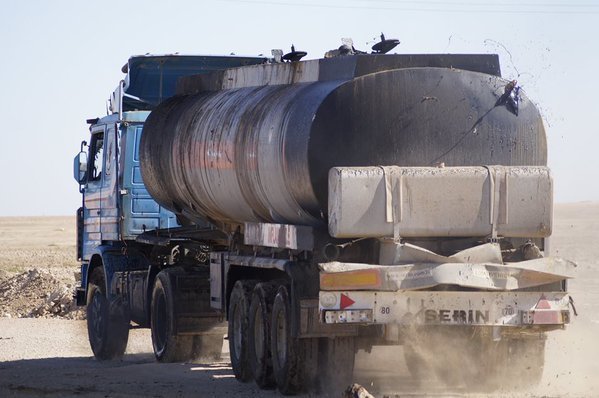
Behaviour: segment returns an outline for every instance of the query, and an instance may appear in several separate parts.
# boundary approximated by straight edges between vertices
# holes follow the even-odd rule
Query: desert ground
[[[228,362],[228,348],[225,340],[222,362],[213,363],[158,364],[154,362],[149,332],[142,329],[132,329],[126,355],[122,361],[99,362],[95,360],[88,345],[83,311],[73,306],[69,297],[76,284],[78,265],[75,256],[75,217],[0,217],[0,397],[26,397],[31,396],[60,397],[64,396],[107,397],[145,396],[150,397],[278,397],[277,391],[261,391],[253,383],[243,384],[235,380]],[[556,204],[553,238],[551,242],[553,254],[577,262],[577,272],[569,287],[579,314],[565,330],[550,333],[547,346],[545,369],[541,384],[533,389],[516,393],[500,393],[495,396],[540,397],[599,397],[599,220],[599,203]],[[377,397],[435,396],[478,396],[467,391],[446,391],[444,387],[433,383],[417,390],[404,364],[401,347],[383,347],[369,353],[358,352],[354,379]]]

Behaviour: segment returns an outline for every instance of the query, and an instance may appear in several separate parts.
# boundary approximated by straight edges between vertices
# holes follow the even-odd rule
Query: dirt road
[[[264,393],[253,385],[243,385],[235,381],[228,362],[205,364],[156,364],[151,352],[150,337],[146,330],[132,330],[126,356],[122,361],[99,362],[92,358],[86,336],[85,321],[47,319],[0,319],[0,369],[0,397],[19,396],[61,396],[82,395],[88,397],[125,397],[129,396],[150,397],[191,397],[230,396],[251,397]]]
[[[234,378],[225,353],[222,362],[209,364],[156,364],[153,359],[149,334],[146,330],[132,330],[126,356],[122,361],[100,362],[93,359],[88,345],[84,321],[42,318],[2,318],[0,313],[0,397],[31,396],[60,397],[64,396],[107,397],[143,396],[154,397],[277,397],[277,392],[259,390],[254,384],[240,384]],[[578,263],[577,277],[569,284],[579,315],[566,330],[551,333],[547,345],[546,366],[541,385],[534,390],[508,395],[527,397],[599,397],[599,219],[599,203],[557,205],[552,245],[554,253]],[[0,219],[0,280],[33,266],[44,269],[67,280],[76,269],[76,264],[67,254],[73,252],[73,229],[68,218],[30,220]],[[406,370],[401,349],[385,347],[373,350],[371,354],[357,353],[355,379],[377,395],[403,396],[427,395],[416,390]],[[425,387],[430,396],[473,396],[464,391],[448,392],[441,386],[431,385]],[[41,227],[44,231],[33,232]]]

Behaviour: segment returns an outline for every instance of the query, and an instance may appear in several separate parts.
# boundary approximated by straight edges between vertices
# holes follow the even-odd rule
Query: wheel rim
[[[167,332],[166,327],[167,316],[166,311],[166,302],[164,294],[159,294],[156,298],[155,304],[154,319],[154,333],[158,352],[164,351],[163,350],[165,346]]]
[[[254,347],[257,358],[260,363],[262,357],[262,353],[264,352],[264,347],[265,333],[263,325],[263,320],[262,313],[259,308],[254,315]]]
[[[242,342],[242,312],[238,303],[234,308],[233,321],[233,340],[234,354],[236,359],[239,359],[240,357]]]
[[[286,360],[287,349],[287,326],[285,320],[285,311],[278,311],[276,318],[276,336],[277,342],[276,346],[277,356],[279,364],[285,364]]]

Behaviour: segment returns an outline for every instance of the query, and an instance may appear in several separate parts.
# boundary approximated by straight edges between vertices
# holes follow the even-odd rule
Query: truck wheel
[[[334,338],[324,338],[320,339],[320,345],[319,349],[320,359],[318,367],[320,376],[320,388],[324,393],[328,393],[334,396],[339,394],[352,384],[352,380],[355,360],[355,339],[352,337],[338,337]]]
[[[491,342],[491,347],[487,349],[484,356],[488,359],[481,364],[483,368],[483,375],[487,381],[487,390],[495,390],[499,389],[512,390],[517,390],[538,385],[541,380],[543,372],[545,345],[545,335],[541,335],[537,337],[515,338],[505,338],[495,343]]]
[[[403,348],[404,358],[407,367],[412,377],[420,384],[428,375],[429,377],[432,372],[431,368],[428,364],[426,357],[426,353],[422,352],[422,347],[416,346],[408,343],[404,343]]]
[[[191,358],[192,354],[193,336],[179,336],[174,333],[174,313],[173,292],[169,277],[163,270],[157,275],[152,293],[151,310],[151,334],[153,347],[155,356],[158,361],[168,363],[185,361]]]
[[[423,331],[420,349],[424,350],[428,363],[432,368],[438,379],[445,383],[450,388],[466,387],[476,391],[486,391],[486,381],[482,374],[482,364],[485,359],[481,346],[481,336],[476,334],[476,329],[468,327],[456,327],[446,328],[441,327],[428,331]],[[456,358],[462,359],[456,364]]]
[[[509,363],[507,368],[514,374],[516,370],[519,377],[515,379],[517,383],[516,387],[529,386],[537,386],[541,381],[544,369],[546,336],[543,334],[537,339],[514,339],[508,350],[509,357],[508,358]]]
[[[512,391],[535,386],[539,383],[543,372],[545,341],[545,336],[505,337],[494,343],[489,335],[475,335],[471,333],[455,333],[452,346],[443,352],[445,360],[435,361],[435,370],[438,376],[450,386],[466,386],[469,390],[487,393],[499,390]],[[452,366],[451,358],[460,357],[464,358],[460,366]]]
[[[270,327],[273,303],[275,295],[277,291],[277,285],[273,283],[258,283],[255,287],[253,291],[249,312],[249,331],[248,335],[249,343],[249,360],[250,366],[253,371],[254,379],[257,384],[260,388],[268,388],[273,387],[275,383],[272,366],[272,362],[270,342]]]
[[[318,360],[318,339],[312,338],[301,339],[293,337],[291,327],[292,323],[290,303],[288,291],[284,285],[278,288],[273,305],[270,330],[271,336],[271,348],[274,377],[279,391],[285,395],[296,394],[304,390],[311,390],[315,383]]]
[[[105,276],[102,267],[97,267],[92,271],[89,281],[87,297],[87,308],[86,310],[88,335],[91,347],[95,357],[101,360],[119,359],[123,356],[128,342],[129,326],[129,321],[125,314],[122,304],[117,300],[111,302],[107,299],[105,289]]]
[[[237,379],[243,382],[247,382],[251,380],[252,376],[252,369],[249,363],[248,337],[249,319],[249,310],[252,290],[256,282],[240,280],[235,283],[230,296],[228,314],[228,337],[231,362],[234,374]]]
[[[431,365],[434,361],[433,349],[431,346],[432,342],[425,328],[411,325],[403,330],[403,346],[402,344],[404,359],[407,367],[413,379],[420,385],[424,380],[433,378],[434,371]]]
[[[466,327],[454,327],[450,328],[421,328],[404,343],[404,354],[408,368],[414,377],[421,382],[428,379],[433,374],[450,388],[467,388],[471,391],[487,393],[500,389],[505,390],[512,390],[535,386],[540,381],[543,371],[545,336],[505,337],[495,343],[488,334],[482,334],[476,328]],[[456,358],[461,359],[456,367]]]
[[[477,339],[472,338],[472,330],[468,328],[455,327],[447,328],[421,327],[415,327],[405,332],[403,349],[406,365],[412,376],[419,384],[436,378],[451,388],[461,387],[472,380],[480,383],[478,355],[480,355],[480,348]],[[460,358],[459,366],[456,365],[456,358]]]
[[[224,334],[207,334],[205,335],[199,335],[193,336],[193,359],[200,360],[216,361],[221,359],[223,340]]]

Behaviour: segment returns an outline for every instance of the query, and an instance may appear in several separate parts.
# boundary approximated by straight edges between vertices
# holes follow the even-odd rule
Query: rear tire
[[[274,376],[279,391],[285,395],[293,395],[305,390],[309,390],[314,387],[318,361],[318,339],[307,338],[303,339],[293,337],[292,326],[291,304],[288,292],[284,285],[278,288],[273,305],[271,325],[271,348]]]
[[[466,327],[446,328],[421,328],[404,342],[404,354],[407,365],[414,378],[421,382],[427,380],[433,374],[450,388],[467,388],[472,391],[489,392],[500,390],[511,391],[534,387],[540,382],[543,372],[545,336],[541,334],[530,336],[504,336],[500,341],[493,341],[490,335],[476,328]]]
[[[155,281],[152,294],[151,311],[151,330],[152,342],[155,356],[158,361],[165,363],[186,361],[191,358],[193,351],[193,336],[179,336],[174,333],[174,306],[172,294],[172,287],[168,275],[163,271],[158,274]]]
[[[249,318],[249,310],[252,290],[256,282],[240,280],[235,283],[229,300],[228,321],[228,334],[230,355],[232,367],[236,379],[243,382],[249,382],[252,378],[252,369],[249,362],[248,338]]]
[[[254,287],[249,313],[249,332],[248,336],[249,344],[249,357],[250,367],[252,368],[255,382],[262,389],[275,387],[275,382],[272,365],[272,359],[270,343],[270,337],[272,309],[275,295],[277,291],[277,286],[273,283],[259,283]]]
[[[320,369],[319,373],[321,377],[320,384],[320,388],[323,392],[332,394],[334,396],[345,390],[352,382],[355,359],[355,341],[354,337],[337,337],[333,338],[321,338],[319,350],[320,359],[318,367]]]
[[[498,342],[489,342],[490,347],[487,347],[488,359],[483,365],[483,375],[488,381],[488,389],[497,390],[520,390],[533,387],[539,384],[543,374],[545,346],[546,336],[542,334],[538,336],[530,336],[515,338],[504,338]]]
[[[193,336],[193,359],[198,360],[217,361],[221,359],[224,334],[207,334],[205,335],[199,335]]]
[[[89,278],[86,310],[88,335],[91,347],[95,357],[100,360],[106,360],[119,359],[123,356],[127,346],[129,330],[129,321],[124,307],[118,299],[110,301],[106,296],[105,279],[103,268],[101,266],[94,269]]]
[[[426,354],[422,352],[423,348],[406,342],[403,346],[404,359],[407,367],[413,379],[417,381],[419,385],[428,377],[432,374],[432,368],[428,364],[425,358]]]

